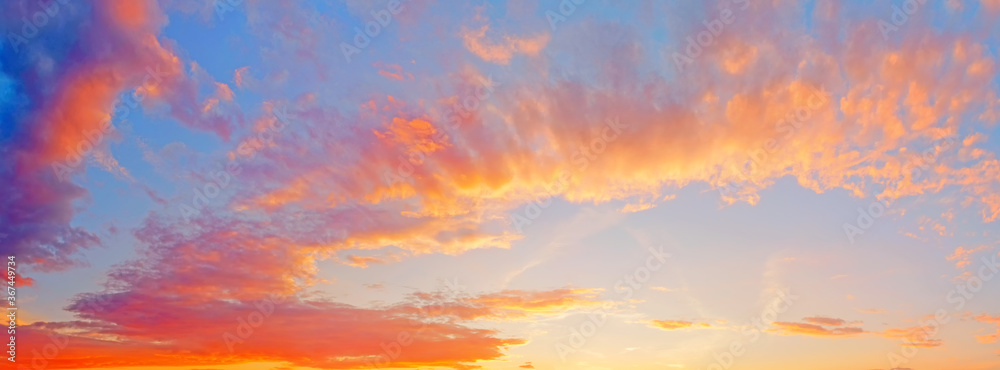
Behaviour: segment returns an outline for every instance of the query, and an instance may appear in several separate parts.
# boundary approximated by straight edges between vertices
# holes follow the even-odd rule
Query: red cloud
[[[503,357],[502,350],[509,346],[523,344],[523,339],[501,339],[496,331],[470,328],[452,323],[434,323],[384,310],[364,309],[331,302],[288,300],[282,303],[270,303],[266,300],[235,302],[216,300],[201,301],[194,307],[184,298],[131,292],[107,297],[87,296],[70,307],[82,315],[103,319],[95,322],[36,323],[22,331],[20,341],[29,348],[42,348],[50,339],[43,336],[63,332],[72,344],[48,362],[48,368],[82,368],[122,366],[185,366],[231,364],[253,361],[288,362],[297,366],[337,369],[346,369],[377,365],[384,367],[462,366],[467,363]]]
[[[414,293],[408,301],[382,308],[365,308],[319,299],[298,298],[298,294],[314,280],[309,247],[282,232],[288,225],[243,219],[225,219],[207,213],[182,230],[164,218],[152,217],[134,235],[146,246],[140,259],[119,265],[109,273],[107,291],[79,295],[67,309],[81,320],[64,322],[39,322],[27,327],[21,343],[32,349],[47,345],[48,335],[65,335],[73,344],[48,361],[48,368],[82,368],[124,366],[185,366],[231,364],[255,361],[287,362],[297,366],[343,369],[371,366],[415,368],[437,366],[465,367],[478,361],[502,359],[506,347],[527,343],[524,339],[502,337],[497,331],[469,327],[458,322],[477,320],[516,320],[538,315],[553,315],[597,306],[599,290],[566,288],[548,291],[509,290],[485,294]]]

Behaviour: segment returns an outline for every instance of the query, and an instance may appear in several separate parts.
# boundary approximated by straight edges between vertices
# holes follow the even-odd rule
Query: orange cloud
[[[436,127],[431,123],[423,119],[416,119],[408,120],[403,118],[395,117],[389,125],[386,131],[373,131],[377,137],[393,144],[403,146],[408,154],[415,154],[419,153],[427,155],[444,148],[446,143],[440,140],[447,140],[447,136],[440,138]]]
[[[990,316],[986,314],[982,314],[972,317],[977,321],[987,323],[994,323],[998,325],[1000,325],[1000,315],[996,316]]]
[[[52,138],[42,150],[40,157],[44,164],[60,161],[67,161],[72,156],[78,155],[82,143],[89,143],[87,133],[103,131],[100,128],[103,123],[111,119],[111,108],[119,93],[125,88],[125,84],[109,69],[97,69],[78,73],[67,78],[65,86],[51,102],[51,109],[47,110],[40,121],[46,124]]]
[[[710,324],[702,322],[696,323],[689,321],[665,320],[652,320],[648,322],[649,326],[665,330],[672,330],[692,328],[706,328],[711,326]]]
[[[654,208],[656,205],[652,203],[641,202],[639,203],[628,203],[618,211],[624,213],[633,213],[642,211]]]
[[[976,334],[976,338],[979,343],[994,343],[1000,340],[1000,328],[999,327],[995,333],[981,336]],[[973,319],[979,322],[997,324],[995,325],[1000,326],[1000,316],[992,316],[985,314],[981,314],[973,317]]]
[[[383,264],[387,262],[383,259],[378,257],[349,255],[347,258],[347,264],[351,266],[364,268],[371,264]]]
[[[876,314],[885,313],[886,311],[882,309],[857,309],[858,312],[872,314]]]
[[[413,295],[417,303],[399,308],[400,312],[413,313],[420,313],[424,315],[453,317],[463,321],[474,320],[498,320],[502,321],[519,320],[540,315],[556,315],[581,310],[592,309],[605,304],[596,298],[600,290],[592,289],[575,289],[565,288],[555,290],[541,291],[505,290],[500,292],[475,296],[469,296],[450,298],[441,293],[420,293]]]
[[[768,331],[781,335],[806,335],[822,337],[847,337],[867,333],[861,327],[847,326],[842,326],[847,323],[842,319],[818,317],[805,318],[806,323],[790,322],[774,322]],[[831,329],[824,326],[836,326]]]
[[[216,96],[220,99],[227,101],[233,101],[234,94],[227,84],[218,82],[215,83],[217,88],[216,91]]]
[[[807,317],[802,320],[808,323],[826,326],[842,326],[846,324],[845,320],[836,318],[816,317]]]
[[[466,96],[445,94],[438,99],[391,97],[366,100],[358,118],[363,128],[340,138],[346,130],[319,123],[345,120],[334,113],[303,123],[312,136],[324,138],[323,148],[314,150],[319,158],[343,157],[343,153],[365,153],[365,158],[336,163],[289,163],[300,143],[316,139],[291,133],[277,142],[259,177],[272,189],[297,190],[305,173],[316,173],[305,196],[257,206],[273,213],[307,204],[328,207],[333,214],[347,201],[384,213],[392,226],[355,230],[341,248],[375,249],[402,244],[407,251],[457,253],[475,248],[506,247],[519,237],[508,216],[533,201],[552,197],[576,203],[600,203],[632,199],[657,199],[663,191],[699,183],[718,188],[738,182],[733,192],[722,195],[722,202],[757,202],[759,191],[772,185],[776,179],[789,177],[817,193],[842,188],[854,196],[892,199],[929,193],[951,185],[980,205],[986,221],[1000,209],[1000,197],[994,198],[1000,166],[989,152],[973,162],[957,161],[958,149],[945,139],[955,137],[964,116],[992,109],[982,103],[996,98],[988,79],[966,78],[970,67],[990,57],[989,48],[965,38],[929,32],[916,27],[905,43],[873,44],[874,22],[845,34],[845,47],[832,49],[811,43],[787,47],[796,40],[780,40],[750,28],[727,32],[727,45],[753,45],[755,62],[739,63],[742,75],[717,74],[722,62],[743,55],[704,54],[714,62],[677,76],[677,81],[644,80],[639,59],[617,58],[615,67],[596,71],[591,84],[555,79],[506,85],[469,112],[454,113],[449,103],[462,102]],[[590,45],[603,52],[610,51],[605,44],[628,45],[639,43],[626,32],[620,40],[588,34]],[[475,70],[435,81],[475,90]],[[490,26],[465,33],[466,47],[480,48]],[[660,200],[622,206],[625,212],[656,207]],[[680,85],[688,90],[669,101],[655,99]],[[769,83],[749,84],[739,76],[770,75]],[[617,118],[621,124],[610,130],[606,121]],[[508,60],[512,52],[502,52],[495,60]],[[955,56],[950,64],[930,61]],[[240,201],[265,194],[239,195]],[[447,107],[436,107],[426,101],[443,102]]]
[[[917,327],[897,328],[892,328],[877,334],[885,338],[898,339],[903,339],[904,343],[900,346],[923,348],[933,348],[943,345],[943,340],[929,338],[931,332],[935,332],[938,328],[927,326],[915,326]]]
[[[970,258],[972,254],[985,250],[989,249],[989,246],[985,245],[981,245],[970,249],[966,249],[961,246],[957,247],[952,254],[945,258],[949,261],[956,261],[955,266],[960,269],[968,266],[971,262]]]
[[[379,62],[377,62],[372,65],[378,69],[378,74],[382,76],[393,80],[402,81],[407,78],[411,80],[414,79],[412,75],[404,72],[401,66],[397,64],[386,64]]]
[[[461,34],[466,49],[483,60],[494,63],[504,65],[509,64],[510,60],[517,54],[523,54],[531,56],[537,55],[546,45],[551,37],[545,33],[529,37],[505,36],[499,41],[489,40],[486,34],[489,29],[489,25],[484,25],[476,30],[465,29]]]
[[[155,1],[149,0],[135,0],[137,1],[119,2],[112,2],[104,4],[103,10],[106,11],[107,18],[116,25],[123,28],[123,32],[147,32],[158,28],[165,24],[166,18],[161,12]]]
[[[501,337],[497,331],[472,328],[454,321],[487,320],[517,320],[540,315],[555,315],[599,306],[599,290],[566,288],[548,291],[509,290],[479,295],[432,293],[415,293],[408,301],[382,308],[364,308],[328,301],[303,298],[297,295],[316,281],[312,249],[297,236],[285,233],[287,225],[259,221],[219,219],[209,213],[192,220],[191,233],[170,226],[165,219],[153,217],[135,235],[145,245],[140,258],[113,268],[108,275],[108,291],[78,295],[68,308],[81,320],[62,322],[38,322],[25,329],[19,340],[28,348],[43,347],[52,335],[74,343],[48,362],[50,368],[114,367],[127,362],[130,366],[185,366],[235,364],[249,362],[287,362],[296,366],[337,369],[346,369],[377,365],[384,367],[462,367],[475,362],[502,358],[505,348],[526,343],[523,339]],[[309,344],[285,346],[298,338],[310,338]]]
[[[736,44],[729,48],[724,53],[724,59],[722,61],[723,69],[730,74],[741,74],[751,64],[756,61],[758,52],[757,48],[752,45],[744,44]]]
[[[29,348],[40,348],[56,337],[72,342],[46,364],[53,369],[111,367],[126,363],[132,366],[195,366],[233,364],[249,362],[287,362],[296,366],[336,369],[349,369],[370,366],[392,367],[461,366],[465,363],[501,358],[504,347],[525,344],[524,340],[498,338],[496,331],[469,328],[453,324],[428,322],[382,310],[364,309],[328,302],[287,300],[276,303],[262,301],[233,303],[222,301],[203,302],[206,306],[194,307],[180,299],[131,293],[110,297],[102,309],[120,314],[101,316],[113,322],[96,322],[36,323],[19,331],[19,342]],[[122,312],[145,313],[141,315],[123,315]],[[160,318],[148,321],[146,314]],[[310,338],[307,344],[296,339]],[[178,332],[177,327],[188,328]]]
[[[977,342],[982,343],[994,343],[1000,340],[1000,329],[998,329],[996,333],[983,336],[976,335]]]
[[[244,67],[238,68],[234,71],[234,80],[237,87],[242,88],[247,86],[248,81],[249,65]]]

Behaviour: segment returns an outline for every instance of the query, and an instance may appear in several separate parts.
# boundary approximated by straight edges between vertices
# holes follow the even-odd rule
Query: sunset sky
[[[475,1],[81,0],[0,0],[0,257],[17,265],[3,282],[16,316],[15,354],[3,369],[268,370],[331,369],[913,369],[1000,370],[1000,261],[1000,0],[810,1],[774,0],[668,1],[552,0]]]

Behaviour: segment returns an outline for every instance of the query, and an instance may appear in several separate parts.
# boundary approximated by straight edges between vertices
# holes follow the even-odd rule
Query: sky
[[[491,1],[13,0],[0,2],[0,245],[8,269],[4,286],[8,326],[5,369],[260,370],[339,369],[1000,369],[1000,280],[1000,135],[1000,0],[895,1],[775,0],[670,1],[532,0]]]

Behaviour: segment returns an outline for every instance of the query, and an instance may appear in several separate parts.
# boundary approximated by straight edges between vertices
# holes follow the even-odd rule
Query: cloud
[[[403,367],[442,366],[461,367],[468,363],[502,358],[505,348],[526,343],[524,339],[506,338],[494,330],[477,329],[458,323],[477,320],[519,320],[540,315],[556,315],[597,306],[599,290],[566,288],[548,291],[511,290],[475,295],[453,292],[417,292],[406,301],[384,307],[366,308],[315,298],[304,298],[300,293],[314,282],[314,257],[301,241],[288,236],[271,222],[224,219],[207,212],[183,230],[172,225],[167,218],[151,217],[134,235],[144,246],[138,259],[118,265],[109,272],[106,291],[80,294],[67,309],[80,320],[60,322],[37,322],[26,328],[21,339],[26,346],[43,345],[50,335],[64,335],[74,344],[48,363],[52,368],[103,367],[126,363],[135,366],[196,366],[230,364],[252,361],[287,362],[297,366],[338,369],[358,368],[380,360]],[[381,346],[387,343],[399,343],[399,353],[388,357]],[[309,343],[287,347],[298,338],[310,338]],[[240,328],[241,320],[253,320],[252,329]]]
[[[110,321],[54,323],[36,323],[24,329],[19,340],[30,347],[44,344],[48,339],[42,335],[63,332],[73,344],[48,363],[51,368],[104,367],[127,363],[137,366],[195,366],[233,364],[251,361],[287,362],[296,366],[337,369],[355,368],[378,363],[405,366],[464,366],[461,364],[502,357],[502,348],[523,344],[524,340],[499,338],[496,331],[470,328],[450,323],[433,323],[383,310],[359,308],[330,302],[289,300],[271,307],[257,302],[229,302],[221,300],[201,301],[199,307],[190,306],[182,299],[131,292],[112,296],[102,307],[108,314],[101,315],[86,309],[91,298],[79,301],[70,308],[86,315],[96,315]],[[263,318],[248,335],[238,319],[246,320],[255,316]],[[391,360],[379,346],[388,343],[396,343],[400,347]],[[311,338],[303,343],[300,338]]]
[[[967,266],[971,263],[970,259],[972,254],[989,249],[990,247],[986,245],[982,245],[970,249],[966,249],[961,246],[957,247],[952,254],[945,258],[949,261],[955,261],[955,267],[961,269]]]
[[[679,289],[676,289],[659,286],[654,286],[650,288],[652,290],[666,292],[672,292],[679,291]]]
[[[916,327],[896,328],[892,328],[876,334],[883,337],[893,339],[901,339],[905,342],[900,346],[923,348],[932,348],[942,346],[944,341],[930,338],[931,333],[935,333],[938,328],[929,326],[914,326]]]
[[[54,20],[40,31],[44,34],[14,48],[3,48],[2,76],[26,76],[29,80],[14,83],[11,94],[5,94],[3,104],[11,113],[10,122],[20,140],[4,144],[4,154],[0,160],[1,187],[7,196],[2,202],[0,236],[4,252],[22,257],[23,262],[40,271],[54,271],[85,265],[78,257],[82,251],[100,246],[102,241],[94,234],[70,223],[75,213],[72,203],[87,198],[88,192],[72,183],[73,176],[82,172],[91,156],[99,167],[131,181],[130,172],[111,155],[110,143],[122,135],[111,124],[112,120],[124,120],[142,106],[164,103],[172,110],[179,112],[198,105],[183,99],[195,89],[195,83],[184,74],[180,60],[169,46],[161,43],[157,35],[168,20],[155,1],[140,0],[132,2],[105,2],[83,5],[51,4],[59,8]],[[193,128],[214,131],[225,137],[229,129],[229,121],[209,122],[197,115],[185,115],[181,122]],[[9,3],[3,6],[3,19],[30,19],[35,8]]]
[[[813,317],[805,318],[805,323],[793,322],[776,322],[772,323],[772,327],[766,330],[781,335],[805,335],[821,337],[848,337],[868,333],[861,328],[853,326],[842,326],[846,324],[845,320],[834,318]]]
[[[413,296],[414,303],[398,308],[403,312],[411,313],[416,311],[433,312],[435,316],[452,317],[461,321],[478,320],[488,320],[507,321],[528,319],[537,316],[561,315],[571,312],[591,309],[601,306],[605,303],[597,299],[600,289],[578,289],[564,288],[555,290],[541,291],[505,290],[500,292],[480,295],[451,298],[441,293],[418,293]]]
[[[856,309],[858,312],[870,314],[876,314],[885,313],[886,311],[882,309]]]
[[[976,321],[987,323],[994,323],[1000,326],[1000,315],[996,316],[992,316],[985,314],[981,314],[973,317]]]
[[[982,336],[976,335],[977,342],[982,343],[994,343],[1000,340],[1000,329],[998,329],[996,333]]]
[[[712,325],[703,322],[697,323],[689,321],[671,320],[652,320],[647,323],[651,327],[657,328],[665,330],[673,330],[693,328],[707,328]]]
[[[232,199],[240,211],[288,215],[307,207],[318,214],[339,214],[355,206],[380,217],[380,224],[351,223],[348,237],[330,248],[369,250],[398,247],[413,255],[428,253],[455,254],[478,248],[508,248],[522,236],[509,220],[510,213],[537,199],[557,198],[576,203],[601,203],[633,199],[658,199],[624,205],[623,213],[658,206],[663,191],[701,183],[718,189],[737,182],[736,190],[722,194],[722,202],[757,201],[759,191],[788,176],[818,193],[840,188],[853,195],[897,199],[953,185],[989,209],[995,184],[992,173],[1000,170],[989,154],[974,161],[960,161],[942,139],[954,136],[963,116],[993,109],[970,100],[944,106],[947,97],[990,100],[991,86],[985,79],[957,78],[969,73],[969,67],[989,59],[989,49],[966,38],[932,33],[914,27],[902,44],[871,44],[869,31],[878,34],[872,23],[846,32],[845,47],[780,37],[747,26],[728,33],[715,52],[702,56],[713,62],[727,61],[752,45],[755,62],[740,66],[741,74],[715,73],[725,63],[710,63],[669,79],[645,79],[642,60],[652,56],[634,30],[623,24],[580,22],[580,32],[550,42],[535,59],[591,72],[585,82],[565,77],[504,80],[471,110],[452,108],[474,98],[485,73],[470,65],[440,76],[413,75],[440,87],[430,96],[405,90],[391,96],[377,89],[366,90],[356,112],[327,107],[312,99],[296,102],[299,118],[256,161],[247,181],[257,185],[237,192]],[[914,78],[902,78],[898,73],[872,74],[901,59],[918,61],[908,68]],[[767,17],[766,4],[746,14],[749,24]],[[923,54],[955,59],[947,64],[921,62]],[[366,72],[402,72],[386,62]],[[525,66],[524,75],[545,75],[544,67]],[[466,33],[466,38],[489,33],[490,25]],[[767,81],[744,82],[744,78],[769,75]],[[926,152],[933,156],[934,166],[923,167]],[[615,55],[609,68],[601,68],[607,55]],[[593,145],[600,153],[580,150]],[[610,128],[607,121],[616,119],[620,124]],[[550,58],[548,51],[568,58]],[[789,121],[798,114],[809,119]]]
[[[415,333],[394,363],[401,366],[466,366],[477,361],[503,358],[505,348],[526,342],[472,326],[473,320],[512,321],[567,314],[599,305],[597,290],[568,288],[544,291],[513,290],[457,296],[422,291],[388,307],[360,307],[302,295],[316,280],[316,260],[329,259],[360,267],[431,253],[458,254],[481,248],[509,248],[523,236],[512,227],[508,214],[533,201],[554,198],[577,204],[651,199],[623,206],[623,211],[657,207],[663,193],[694,185],[719,189],[739,184],[720,201],[755,203],[778,179],[789,178],[817,193],[841,189],[856,197],[904,198],[950,189],[987,223],[1000,216],[1000,164],[975,129],[999,114],[992,49],[981,40],[983,14],[971,14],[964,32],[940,32],[918,17],[897,42],[881,43],[875,20],[787,23],[801,8],[781,3],[757,3],[683,74],[666,67],[662,55],[672,44],[652,44],[639,27],[622,22],[579,19],[573,32],[504,34],[488,21],[462,29],[456,41],[443,38],[429,50],[449,60],[428,72],[385,63],[347,72],[327,70],[330,56],[315,45],[335,45],[336,35],[306,28],[298,3],[247,2],[248,27],[267,44],[262,66],[236,68],[233,77],[238,90],[268,95],[313,87],[306,80],[344,79],[350,94],[332,96],[306,90],[292,99],[272,99],[260,104],[258,118],[245,121],[232,89],[212,77],[158,34],[168,20],[154,1],[81,4],[62,13],[84,27],[50,27],[21,54],[3,48],[4,76],[26,76],[0,110],[21,142],[4,139],[0,161],[0,246],[42,272],[86,265],[82,252],[102,245],[99,237],[72,222],[89,191],[71,182],[58,181],[49,165],[67,158],[100,123],[140,107],[221,141],[229,161],[242,160],[241,145],[256,142],[280,105],[290,105],[295,116],[288,129],[254,151],[228,192],[187,223],[154,211],[134,233],[143,257],[111,269],[106,290],[76,296],[69,309],[80,320],[36,323],[24,329],[27,349],[57,331],[73,336],[74,346],[49,365],[55,368],[94,366],[201,365],[273,360],[303,366],[337,368],[360,367],[380,354],[379,345]],[[869,332],[836,318],[812,317],[799,322],[775,322],[770,331],[783,335],[850,337]],[[230,352],[221,338],[258,309],[254,304],[273,294],[286,298],[263,325]],[[510,67],[519,55],[531,57],[510,79],[483,96],[481,61]],[[877,334],[889,338],[918,337],[909,345],[931,347],[942,344],[905,327]],[[417,3],[399,18],[399,29],[414,30],[425,8]],[[666,330],[709,327],[705,322],[653,320],[648,325]],[[13,2],[0,6],[12,25],[28,15]],[[101,157],[103,168],[130,175],[113,157]],[[147,97],[133,106],[119,104],[123,92]],[[316,339],[294,348],[283,345],[304,337]],[[969,251],[953,254],[960,268]],[[697,19],[675,26],[702,27]],[[712,10],[713,4],[686,5]],[[963,147],[946,144],[954,136]]]
[[[387,260],[379,257],[369,256],[364,256],[348,255],[346,264],[351,266],[363,268],[367,267],[371,264],[383,264],[387,263]]]
[[[845,320],[836,318],[816,317],[807,317],[802,320],[808,323],[826,326],[842,326],[846,324]]]
[[[640,203],[628,203],[618,211],[624,213],[633,213],[642,211],[650,209],[656,206],[655,204],[642,202]]]
[[[372,65],[378,69],[378,74],[383,77],[393,80],[399,81],[403,81],[407,79],[412,80],[414,79],[413,75],[409,73],[404,72],[401,66],[397,64],[386,64],[379,62],[377,62]]]
[[[234,71],[234,80],[237,87],[241,88],[245,88],[252,81],[249,72],[250,66],[245,66],[238,68]]]
[[[804,318],[802,322],[776,322],[766,331],[782,335],[806,335],[820,337],[853,337],[864,334],[870,334],[891,339],[902,339],[904,343],[899,345],[908,347],[933,348],[943,345],[943,340],[930,338],[930,333],[935,332],[936,328],[925,326],[921,326],[901,328],[891,328],[881,332],[864,331],[860,326],[861,322],[847,322],[843,319],[819,317]]]
[[[976,334],[976,338],[979,343],[994,343],[1000,340],[1000,316],[992,316],[985,314],[981,314],[973,317],[973,319],[979,322],[996,324],[998,328],[994,334],[990,334],[981,336]]]
[[[491,27],[487,24],[475,29],[464,29],[461,34],[464,45],[467,50],[485,61],[503,65],[507,65],[515,55],[520,54],[534,56],[544,49],[550,38],[549,34],[543,33],[532,36],[521,37],[510,35],[506,35],[497,40],[492,40],[486,35]]]

